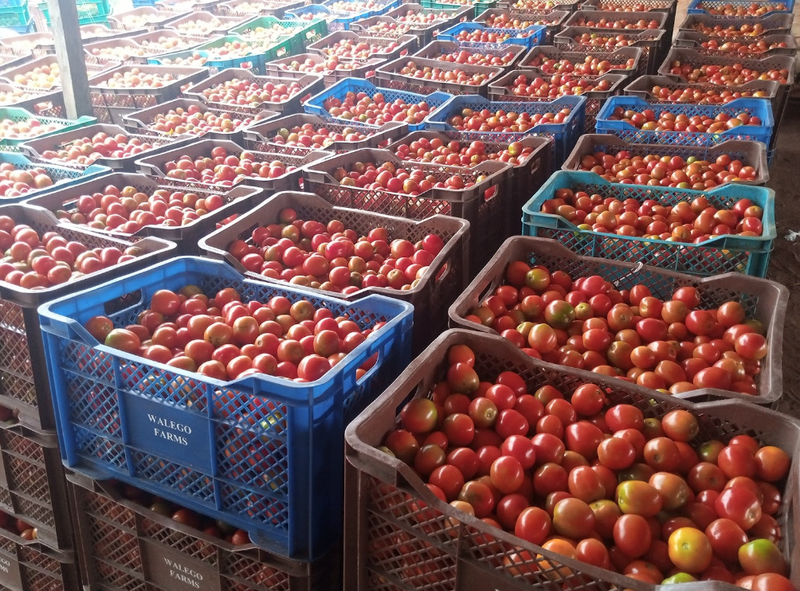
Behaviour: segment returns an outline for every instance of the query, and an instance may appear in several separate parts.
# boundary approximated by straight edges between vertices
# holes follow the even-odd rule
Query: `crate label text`
[[[155,543],[147,539],[143,539],[142,550],[142,555],[146,569],[146,580],[164,589],[170,589],[176,591],[220,591],[220,583],[218,574],[212,566],[170,547]],[[209,550],[214,553],[213,546],[209,545]]]
[[[12,591],[24,591],[21,573],[18,559],[9,557],[0,553],[0,583]]]

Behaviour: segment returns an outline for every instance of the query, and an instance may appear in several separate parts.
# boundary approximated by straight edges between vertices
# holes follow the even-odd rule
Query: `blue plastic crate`
[[[3,28],[11,30],[22,35],[35,32],[36,30],[35,22],[31,18],[27,23],[27,24],[15,26],[8,26]]]
[[[155,6],[155,0],[132,0],[133,9],[148,6]]]
[[[0,197],[0,205],[18,203],[36,196],[40,196],[58,190],[78,185],[86,181],[112,172],[109,167],[94,164],[82,169],[77,169],[56,165],[35,163],[21,153],[11,152],[0,152],[0,163],[11,163],[16,169],[28,170],[36,168],[43,169],[53,181],[52,186],[32,191],[19,197],[11,198]]]
[[[315,4],[310,4],[288,12],[283,17],[287,19],[299,20],[303,18],[303,15],[312,15],[313,19],[323,18],[327,23],[328,32],[333,32],[341,30],[349,30],[350,25],[360,19],[368,18],[362,15],[352,16],[348,16],[333,12],[323,5]]]
[[[713,10],[728,6],[737,7],[748,7],[754,4],[759,4],[784,5],[782,9],[777,8],[753,18],[764,18],[776,14],[792,13],[794,9],[795,0],[759,0],[755,1],[749,0],[692,0],[687,11],[689,15],[696,14],[716,16],[709,12],[709,9]],[[719,15],[719,18],[731,18],[733,16]]]
[[[466,141],[511,142],[530,136],[549,137],[554,140],[554,164],[557,168],[563,163],[584,130],[586,98],[582,96],[564,96],[550,102],[532,102],[494,101],[475,95],[460,95],[453,98],[433,112],[425,121],[425,128],[440,131],[456,131]],[[566,121],[560,124],[545,124],[539,125],[526,132],[466,132],[456,129],[448,123],[448,118],[466,108],[475,111],[485,109],[496,111],[500,109],[510,112],[523,112],[532,114],[559,111],[564,108],[570,108],[571,112]]]
[[[343,474],[343,434],[346,424],[371,402],[409,363],[413,306],[381,295],[350,302],[284,285],[269,284],[247,279],[225,263],[184,256],[45,304],[39,311],[63,461],[68,466],[94,477],[115,478],[249,532],[254,542],[293,558],[313,559],[338,542],[341,534]],[[94,315],[109,315],[117,327],[133,323],[157,289],[176,289],[193,284],[212,294],[225,287],[236,287],[244,301],[267,301],[276,295],[329,308],[335,316],[346,315],[364,328],[388,322],[316,382],[305,383],[264,375],[250,376],[226,383],[131,355],[98,343],[82,326]],[[355,371],[376,353],[379,357],[375,365],[358,381]],[[110,314],[105,306],[111,301],[123,309]]]
[[[522,235],[554,239],[580,255],[630,262],[636,262],[698,276],[707,276],[735,272],[761,277],[766,275],[771,250],[777,234],[774,207],[775,192],[767,188],[735,184],[719,187],[706,191],[612,183],[591,172],[558,171],[550,178],[522,209]],[[746,198],[763,208],[763,233],[761,237],[719,236],[699,244],[676,242],[584,230],[559,215],[542,213],[541,208],[546,200],[554,198],[556,190],[565,188],[584,191],[622,200],[632,198],[638,201],[653,199],[665,205],[673,205],[681,201],[690,201],[697,197],[706,196],[713,207],[730,208],[738,200]]]
[[[770,102],[766,100],[745,98],[735,100],[723,105],[703,105],[651,103],[639,97],[625,96],[615,96],[608,99],[597,115],[596,132],[611,134],[634,143],[672,145],[712,146],[726,140],[735,139],[759,141],[769,146],[773,134],[774,122]],[[641,111],[650,108],[657,117],[663,112],[692,116],[697,115],[708,115],[713,118],[721,112],[733,116],[739,113],[746,112],[761,119],[762,126],[741,126],[715,134],[679,131],[656,131],[642,130],[622,121],[608,119],[616,107]]]
[[[399,98],[409,104],[425,101],[432,108],[440,107],[453,98],[450,94],[439,91],[426,95],[377,87],[373,84],[364,79],[354,78],[347,78],[338,82],[324,91],[307,100],[304,106],[305,112],[322,116],[338,122],[350,122],[346,119],[333,117],[323,106],[325,101],[330,98],[336,98],[343,100],[348,92],[358,93],[363,92],[371,97],[378,93],[382,93],[388,103]],[[417,131],[425,128],[425,122],[418,124],[409,124],[409,131]]]
[[[457,35],[464,31],[473,31],[478,30],[485,31],[489,33],[508,34],[513,36],[502,41],[503,44],[521,45],[529,49],[539,45],[543,45],[546,41],[547,27],[543,25],[532,25],[524,29],[509,29],[488,27],[481,23],[468,22],[466,23],[460,23],[444,31],[440,32],[436,39],[440,41],[449,41],[458,42]],[[495,46],[499,44],[485,44],[489,46]],[[472,42],[476,45],[484,45],[480,43]]]

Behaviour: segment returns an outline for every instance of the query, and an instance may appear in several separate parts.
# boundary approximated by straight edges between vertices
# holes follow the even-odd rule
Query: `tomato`
[[[115,329],[109,331],[105,337],[104,344],[109,347],[133,354],[138,353],[141,345],[140,338],[133,332],[127,329]]]
[[[719,467],[709,462],[700,462],[693,467],[689,472],[687,476],[687,482],[692,490],[696,493],[706,490],[712,490],[720,492],[725,488],[727,478]]]
[[[713,554],[711,542],[701,530],[690,527],[685,527],[676,530],[671,534],[668,541],[670,558],[677,569],[690,573],[700,573],[709,567]]]
[[[644,560],[635,560],[627,565],[622,573],[628,576],[634,576],[638,575],[646,577],[655,584],[660,583],[664,577],[661,571],[654,565]]]
[[[750,360],[759,360],[764,358],[768,352],[768,345],[765,337],[756,333],[747,333],[739,336],[735,341],[734,346],[736,353],[740,355],[743,359]]]
[[[623,515],[616,503],[608,499],[602,499],[589,504],[595,516],[595,532],[601,536],[605,540],[609,540],[613,539],[613,529],[615,522]]]
[[[645,517],[655,516],[661,511],[663,502],[661,496],[657,490],[647,482],[632,480],[622,482],[617,486],[616,493],[616,501],[623,513],[641,515]]]
[[[570,401],[576,412],[580,415],[588,417],[596,414],[600,412],[606,403],[606,398],[605,394],[601,388],[594,384],[582,384],[573,391]]]
[[[788,473],[791,461],[790,456],[780,448],[773,446],[764,446],[755,453],[756,467],[756,476],[761,480],[769,482],[776,482],[785,478]]]
[[[699,294],[696,288],[685,286],[680,288],[673,294],[672,299],[683,302],[688,308],[694,308],[698,306],[700,302]]]
[[[415,437],[409,432],[403,429],[396,429],[388,434],[384,441],[384,445],[400,460],[408,464],[412,464],[419,449],[419,445]]]
[[[761,490],[762,504],[762,513],[770,515],[776,514],[781,505],[781,492],[773,485],[766,482],[758,482],[758,485]]]
[[[610,559],[608,551],[605,545],[599,540],[592,538],[587,538],[580,541],[576,547],[576,556],[579,561],[601,568],[608,569],[611,567]]]
[[[457,468],[449,464],[445,464],[435,469],[431,474],[428,483],[438,487],[443,491],[448,501],[456,500],[465,483],[464,477]]]
[[[581,539],[590,536],[594,528],[595,522],[595,518],[594,513],[588,504],[576,498],[566,498],[561,500],[554,506],[552,522],[553,528],[558,534],[575,539]]]
[[[550,433],[537,433],[531,440],[534,446],[536,454],[537,462],[542,463],[552,462],[560,465],[565,455],[565,447],[563,441],[558,437]]]
[[[752,588],[753,591],[796,591],[795,587],[788,579],[781,575],[773,573],[768,573],[764,574],[758,575],[753,579]],[[737,585],[739,584],[737,580]]]
[[[458,495],[458,500],[469,503],[472,507],[476,517],[481,518],[489,516],[493,511],[495,502],[492,492],[486,485],[476,481],[470,481],[465,483]]]
[[[180,308],[182,301],[180,297],[172,291],[166,290],[157,290],[151,298],[150,308],[155,312],[159,313],[166,317],[175,315]]]
[[[478,472],[481,465],[478,454],[472,449],[465,447],[457,447],[448,452],[446,458],[447,463],[456,467],[466,479],[472,479]]]
[[[466,345],[452,345],[448,352],[448,364],[453,365],[456,363],[464,363],[473,368],[475,361],[475,355],[471,348]]]
[[[502,384],[496,384],[489,387],[484,394],[487,399],[493,403],[499,412],[508,409],[512,409],[516,403],[516,397],[514,391],[506,385]]]
[[[524,540],[536,545],[541,545],[547,538],[550,534],[552,526],[552,521],[547,512],[538,507],[526,507],[519,515],[516,520],[514,527],[514,534]]]
[[[720,493],[715,502],[715,508],[718,515],[722,518],[727,518],[732,520],[744,530],[747,531],[760,520],[762,513],[760,504],[757,496],[747,488],[741,487],[726,488]]]
[[[565,428],[565,441],[567,449],[578,453],[588,460],[591,460],[597,457],[597,449],[604,437],[603,433],[598,427],[587,421],[579,421],[569,425]]]
[[[465,363],[457,363],[449,367],[447,374],[447,382],[453,392],[469,395],[476,391],[480,385],[480,381],[478,376],[474,369],[469,365]]]
[[[108,335],[114,328],[113,322],[107,316],[96,316],[91,318],[84,324],[84,328],[99,342],[104,343]]]
[[[572,496],[585,502],[590,503],[602,499],[606,493],[605,487],[596,472],[589,466],[578,466],[568,471],[568,490]]]
[[[615,436],[602,441],[597,448],[597,453],[599,461],[605,466],[613,470],[621,470],[632,465],[636,458],[636,452],[632,444],[624,438]]]
[[[655,437],[647,442],[644,449],[643,454],[646,463],[657,471],[674,472],[680,464],[680,453],[674,441],[666,437]]]
[[[438,421],[438,412],[435,404],[432,400],[425,398],[417,398],[408,402],[401,411],[400,416],[401,421],[404,427],[412,433],[426,433],[433,430],[436,426]]]
[[[692,492],[684,479],[677,475],[666,472],[657,472],[650,477],[649,483],[659,494],[663,501],[662,506],[665,511],[674,511],[678,510],[687,504],[692,494]]]
[[[511,456],[501,456],[493,462],[490,471],[490,475],[492,483],[499,491],[505,494],[510,494],[516,492],[522,485],[524,478],[524,472],[522,466],[518,460]]]
[[[528,343],[530,347],[543,354],[548,353],[555,350],[558,345],[557,335],[554,329],[547,324],[541,323],[533,325],[528,335]]]
[[[428,477],[438,467],[444,465],[447,459],[445,452],[441,447],[433,444],[426,444],[421,447],[415,456],[413,464],[415,470],[423,476]]]
[[[765,539],[756,539],[741,545],[738,551],[738,560],[744,571],[749,575],[759,575],[767,573],[773,573],[785,576],[788,574],[788,567],[781,552],[778,548],[772,541]]]
[[[714,521],[705,528],[705,533],[711,543],[714,553],[725,561],[732,562],[738,560],[739,548],[748,542],[747,534],[736,523],[729,519],[722,518]]]
[[[754,454],[747,446],[741,445],[728,445],[719,454],[717,461],[719,466],[728,478],[732,478],[738,476],[745,476],[753,479],[756,475],[758,464]]]
[[[683,410],[674,410],[667,413],[662,419],[662,427],[667,437],[677,441],[687,442],[692,440],[699,432],[699,425],[695,416],[690,412]]]
[[[633,429],[641,431],[644,424],[644,417],[641,411],[634,406],[625,404],[617,404],[608,410],[605,414],[606,423],[613,432],[625,429]]]
[[[495,430],[501,438],[506,439],[514,435],[524,435],[528,433],[529,425],[527,421],[521,413],[513,409],[505,409],[500,411],[494,426]]]
[[[644,555],[650,547],[653,539],[650,527],[646,519],[639,515],[631,514],[621,515],[614,525],[613,532],[613,539],[617,547],[627,556],[631,558],[638,558]]]
[[[548,462],[538,467],[533,475],[533,486],[535,493],[541,497],[545,497],[553,492],[568,490],[568,472],[560,465],[552,462]]]
[[[457,446],[468,446],[472,441],[475,435],[475,428],[471,418],[467,415],[462,413],[455,413],[446,417],[442,425],[442,429],[451,444]]]

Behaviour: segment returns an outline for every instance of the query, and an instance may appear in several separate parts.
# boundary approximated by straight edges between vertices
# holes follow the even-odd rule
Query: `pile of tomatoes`
[[[565,272],[514,260],[503,273],[505,282],[466,316],[467,320],[492,328],[531,356],[550,362],[625,379],[644,387],[676,394],[708,388],[758,395],[757,379],[769,348],[765,337],[766,329],[759,321],[748,317],[744,305],[732,299],[714,307],[704,303],[697,288],[688,286],[677,289],[669,299],[655,297],[646,285],[636,285],[628,290],[619,290],[599,275],[573,278]]]
[[[378,321],[372,328],[363,329],[354,321],[344,316],[336,317],[326,307],[316,307],[304,298],[293,302],[282,296],[275,296],[265,303],[255,301],[243,302],[241,294],[233,287],[224,288],[211,298],[197,286],[189,285],[176,292],[164,289],[156,291],[151,298],[150,306],[139,314],[136,323],[119,328],[107,316],[94,316],[85,323],[86,330],[100,342],[111,348],[186,371],[198,373],[224,382],[252,375],[264,374],[302,382],[311,382],[320,378],[386,323]],[[374,356],[355,372],[359,378],[378,361]]]
[[[743,112],[733,115],[723,112],[718,113],[714,118],[707,114],[701,115],[674,114],[667,109],[661,111],[658,115],[651,109],[639,111],[617,107],[607,119],[612,120],[618,120],[637,128],[648,131],[668,131],[718,134],[742,126],[761,126],[762,122],[759,117]]]
[[[796,591],[786,577],[789,568],[779,548],[783,534],[776,518],[783,507],[781,487],[789,471],[791,458],[782,448],[761,444],[749,435],[738,435],[727,441],[701,439],[698,417],[682,408],[654,416],[631,404],[609,403],[606,390],[589,382],[564,392],[549,384],[529,385],[519,374],[505,370],[492,381],[478,371],[475,353],[465,344],[449,349],[446,372],[427,397],[414,398],[400,410],[398,426],[385,435],[381,449],[412,467],[431,493],[452,507],[549,551],[655,585],[706,580],[724,581],[760,591]],[[538,565],[528,551],[504,557],[502,564],[535,584],[543,568],[553,568],[558,579],[572,572],[544,562]],[[486,528],[485,541],[492,544],[491,528]],[[436,528],[440,522],[432,519],[423,527]]]

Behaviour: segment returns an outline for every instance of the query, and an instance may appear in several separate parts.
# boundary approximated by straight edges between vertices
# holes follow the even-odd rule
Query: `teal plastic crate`
[[[292,558],[314,559],[339,542],[342,525],[344,427],[395,378],[410,361],[413,305],[394,299],[374,295],[352,302],[286,285],[273,285],[248,279],[223,262],[184,256],[44,304],[39,314],[64,464],[92,477],[115,478],[250,532],[252,541]],[[330,309],[335,317],[346,315],[364,329],[387,322],[317,381],[304,383],[258,373],[227,382],[150,361],[101,344],[82,327],[94,315],[108,315],[118,327],[128,325],[146,308],[155,290],[176,289],[195,284],[211,295],[228,286],[238,290],[244,301],[266,302],[276,295]],[[375,365],[358,379],[356,370],[376,354]],[[104,307],[108,303],[120,304],[112,314]]]
[[[31,18],[27,3],[23,3],[22,5],[16,6],[4,6],[0,7],[0,28],[11,28],[16,30],[21,27],[27,27],[31,20]]]
[[[775,194],[771,189],[746,185],[732,184],[705,191],[612,183],[591,172],[577,172],[559,171],[552,176],[522,209],[522,234],[554,239],[579,255],[650,265],[683,273],[704,277],[732,272],[742,273],[763,278],[766,274],[773,243],[777,235],[774,206]],[[763,232],[761,237],[749,237],[732,235],[719,236],[698,244],[677,242],[583,230],[559,215],[542,213],[541,209],[545,201],[554,198],[556,190],[566,188],[618,199],[655,200],[664,205],[673,205],[681,201],[691,202],[695,197],[706,196],[713,207],[730,208],[738,200],[747,198],[763,209]]]
[[[291,51],[291,40],[285,40],[263,50],[258,49],[258,44],[251,42],[247,42],[235,35],[228,35],[190,49],[168,54],[163,54],[151,57],[147,60],[149,64],[206,67],[214,71],[219,71],[231,68],[243,68],[251,70],[257,73],[264,73],[265,62],[289,55]],[[213,51],[230,41],[242,41],[249,44],[254,51],[246,56],[224,59]],[[199,55],[207,60],[201,64],[192,63],[192,57]]]
[[[327,23],[322,19],[314,19],[310,21],[294,20],[281,20],[271,16],[258,16],[231,29],[230,34],[237,35],[246,40],[253,39],[252,31],[257,27],[270,28],[284,28],[285,38],[281,35],[279,44],[287,43],[288,52],[299,53],[303,51],[306,45],[322,39],[327,33]],[[284,53],[276,57],[283,57]]]
[[[92,117],[82,116],[76,120],[71,120],[41,116],[21,108],[11,107],[0,108],[0,120],[10,120],[16,122],[20,122],[34,119],[45,125],[54,125],[58,127],[51,131],[35,136],[37,138],[43,137],[87,126],[96,122],[96,118]],[[18,152],[20,145],[32,138],[15,139],[0,137],[0,151],[7,152]]]
[[[107,23],[107,18],[111,13],[111,8],[109,0],[76,0],[79,21],[79,25]],[[50,24],[49,10],[46,2],[41,2],[40,7],[48,25]]]
[[[483,0],[460,2],[448,2],[440,0],[421,0],[422,8],[430,8],[438,10],[456,7],[471,6],[474,8],[474,13],[476,17],[481,15],[485,10],[499,7],[499,2],[496,0]]]

